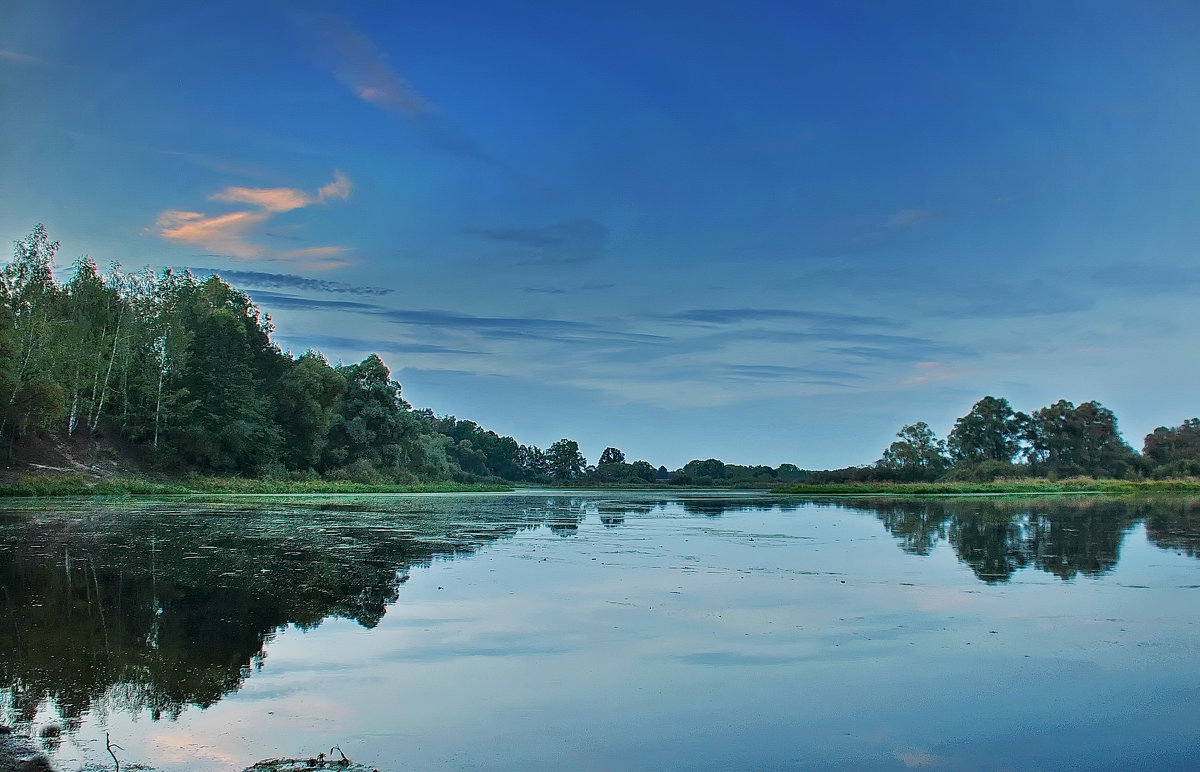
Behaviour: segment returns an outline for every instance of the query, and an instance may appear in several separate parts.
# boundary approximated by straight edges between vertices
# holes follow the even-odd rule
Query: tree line
[[[358,363],[333,365],[317,350],[293,356],[272,341],[273,325],[245,293],[215,276],[201,278],[189,272],[113,269],[102,275],[94,261],[84,256],[73,263],[70,278],[60,286],[51,271],[60,246],[40,224],[15,246],[13,259],[0,274],[0,436],[6,441],[10,461],[21,440],[35,434],[120,440],[148,465],[166,472],[258,476],[299,479],[321,477],[371,483],[445,481],[549,481],[582,477],[589,469],[575,442],[564,438],[544,450],[489,431],[474,422],[412,409],[380,357],[374,354]],[[653,479],[658,470],[644,461],[608,470]]]
[[[987,396],[976,402],[968,413],[957,420],[945,439],[939,439],[925,421],[905,425],[874,465],[815,473],[816,482],[873,481],[990,481],[1000,478],[1043,477],[1052,479],[1081,476],[1122,479],[1200,476],[1200,420],[1192,418],[1175,427],[1159,427],[1145,437],[1140,455],[1120,435],[1114,413],[1094,400],[1076,405],[1064,399],[1028,414],[1014,410],[1006,399]]]
[[[68,280],[60,286],[51,270],[60,247],[40,224],[15,246],[13,259],[0,273],[0,436],[11,460],[24,437],[49,434],[71,438],[104,438],[122,442],[148,466],[167,472],[385,483],[506,481],[568,484],[762,486],[799,483],[880,480],[975,480],[1027,476],[1158,477],[1200,475],[1200,420],[1191,419],[1176,427],[1160,427],[1147,436],[1140,456],[1120,438],[1113,413],[1094,401],[1078,405],[1062,400],[1031,414],[1015,412],[1006,400],[985,396],[941,441],[923,421],[904,427],[875,465],[814,472],[783,463],[779,467],[727,464],[717,459],[692,460],[674,473],[643,460],[628,461],[620,449],[608,447],[592,466],[574,441],[564,438],[543,449],[488,430],[474,422],[412,408],[381,358],[374,353],[359,363],[333,365],[317,350],[294,356],[272,341],[272,322],[244,293],[216,276],[199,277],[189,272],[100,270],[90,257],[75,260]]]

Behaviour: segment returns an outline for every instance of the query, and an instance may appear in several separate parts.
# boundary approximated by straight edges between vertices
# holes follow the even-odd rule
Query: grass
[[[77,473],[25,475],[8,484],[0,484],[0,497],[67,496],[112,496],[163,495],[206,493],[243,494],[353,494],[376,493],[451,493],[509,491],[509,486],[452,483],[444,482],[397,485],[356,483],[347,481],[304,480],[298,481],[228,477],[191,477],[184,480],[163,482],[131,477],[114,477],[92,482]]]
[[[772,488],[771,493],[826,495],[855,494],[896,495],[949,495],[972,494],[1045,493],[1133,493],[1156,492],[1200,492],[1200,479],[1142,480],[1097,479],[1082,477],[1054,481],[1045,479],[998,480],[993,482],[848,483],[798,485]]]

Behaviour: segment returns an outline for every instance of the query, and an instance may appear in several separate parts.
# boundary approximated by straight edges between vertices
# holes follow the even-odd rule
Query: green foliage
[[[169,472],[268,477],[327,476],[363,485],[386,486],[424,481],[477,481],[545,479],[544,456],[470,422],[413,412],[381,359],[373,354],[361,363],[334,368],[315,350],[293,359],[271,341],[272,325],[244,293],[215,276],[202,280],[187,272],[100,273],[92,259],[77,259],[71,279],[59,288],[51,271],[59,247],[39,224],[28,237],[16,243],[14,257],[0,275],[0,434],[12,448],[25,435],[47,432],[94,436],[112,433],[146,450],[152,463]],[[130,486],[114,482],[109,486],[118,494]]]
[[[963,481],[980,482],[988,482],[1032,477],[1032,471],[1028,466],[992,459],[973,464],[961,463],[955,464],[951,471],[941,477],[938,481],[951,482]]]
[[[550,469],[555,479],[564,481],[576,478],[582,475],[587,464],[585,457],[581,453],[577,442],[565,438],[559,440],[551,445],[547,452]]]
[[[1010,462],[1018,452],[1021,433],[1028,421],[1028,417],[1013,411],[1007,400],[986,396],[977,402],[968,414],[957,420],[947,439],[947,449],[955,464],[975,465],[988,461]]]
[[[409,405],[402,399],[400,384],[391,379],[389,370],[377,355],[372,354],[361,363],[339,367],[336,372],[344,379],[345,387],[332,418],[325,455],[325,468],[343,467],[362,460],[381,470],[400,471],[406,459],[406,447],[416,441],[416,421],[407,413]]]
[[[945,443],[937,438],[927,424],[922,422],[903,427],[897,434],[898,439],[885,450],[883,456],[876,464],[878,468],[885,470],[896,479],[906,481],[926,481],[936,479],[946,470],[948,463],[945,453]]]
[[[602,453],[598,462],[599,466],[614,464],[623,464],[626,460],[625,454],[620,450],[614,447],[607,447]]]
[[[1069,475],[1089,475],[1099,477],[1121,477],[1130,474],[1134,467],[1134,451],[1120,438],[1114,414],[1094,401],[1083,403],[1077,407],[1067,400],[1059,401],[1036,412],[1030,418],[1025,438],[1029,446],[1027,453],[1031,466],[1040,474]]]
[[[1180,426],[1172,428],[1158,427],[1144,438],[1143,453],[1148,462],[1154,466],[1153,473],[1154,477],[1177,476],[1200,476],[1200,419],[1193,418],[1184,421]]]
[[[1029,493],[1126,493],[1149,492],[1200,492],[1200,480],[1123,480],[1082,477],[1053,480],[1041,478],[995,482],[948,482],[904,483],[889,482],[825,483],[778,487],[772,489],[772,493],[824,495],[859,494],[902,495],[955,495]]]
[[[281,459],[286,468],[301,469],[318,467],[328,441],[328,435],[338,401],[345,389],[345,379],[318,353],[310,350],[293,362],[287,364],[274,389],[276,420],[280,428],[282,450]]]

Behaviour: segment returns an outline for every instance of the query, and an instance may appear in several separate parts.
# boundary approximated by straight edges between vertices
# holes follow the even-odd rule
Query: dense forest
[[[924,422],[905,426],[875,465],[812,473],[793,466],[740,466],[713,459],[695,460],[672,472],[643,460],[629,462],[621,450],[609,446],[591,466],[575,441],[564,438],[543,449],[488,431],[474,422],[410,407],[381,358],[373,354],[359,363],[334,365],[314,349],[295,356],[272,342],[273,325],[245,293],[215,276],[200,277],[186,271],[125,272],[116,267],[102,275],[91,258],[78,258],[66,283],[58,284],[52,270],[59,246],[41,225],[16,244],[13,259],[0,274],[0,431],[11,463],[25,438],[46,434],[69,438],[106,438],[133,450],[146,468],[168,474],[231,475],[289,480],[322,479],[378,484],[436,481],[767,486],[808,482],[966,480],[1037,476],[1154,477],[1200,475],[1200,420],[1192,419],[1175,428],[1161,427],[1146,437],[1142,455],[1121,440],[1113,413],[1092,401],[1077,406],[1063,400],[1028,415],[1013,411],[1006,400],[986,396],[940,441]]]

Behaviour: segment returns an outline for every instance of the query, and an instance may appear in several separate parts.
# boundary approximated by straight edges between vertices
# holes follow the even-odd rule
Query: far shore
[[[769,492],[777,494],[826,495],[877,495],[898,496],[998,494],[1156,493],[1189,492],[1200,493],[1200,479],[1192,478],[1157,480],[1136,480],[1073,478],[1058,480],[1033,478],[1002,480],[987,482],[924,482],[902,483],[881,482],[813,484],[772,487]]]
[[[233,477],[193,476],[177,480],[127,476],[87,478],[76,473],[25,475],[0,485],[0,497],[87,496],[255,495],[390,494],[449,494],[511,492],[519,488],[530,490],[677,492],[734,491],[744,494],[835,496],[926,496],[1040,494],[1200,493],[1200,478],[1182,478],[1162,480],[1131,480],[1080,478],[1053,480],[1041,478],[1005,479],[988,482],[921,482],[905,483],[883,482],[805,484],[784,486],[714,486],[589,484],[582,485],[568,481],[551,485],[533,485],[503,482],[473,483],[442,482],[401,484],[387,483],[367,483],[339,480],[288,480]]]

